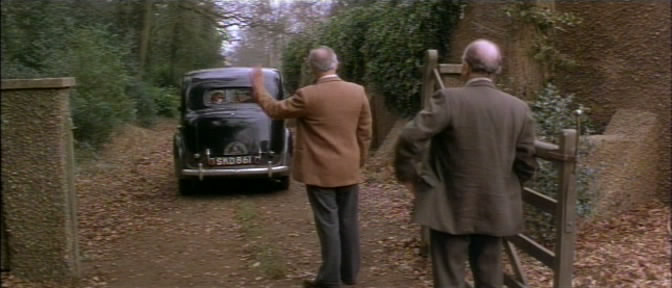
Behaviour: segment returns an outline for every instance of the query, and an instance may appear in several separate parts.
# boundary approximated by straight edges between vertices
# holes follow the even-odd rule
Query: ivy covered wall
[[[385,97],[386,107],[402,116],[410,116],[420,109],[419,91],[420,93],[422,57],[427,49],[437,49],[442,56],[451,55],[452,32],[459,18],[463,6],[460,1],[428,0],[430,1],[408,0],[406,1],[373,1],[341,11],[325,23],[292,40],[283,55],[283,71],[290,92],[310,82],[310,76],[304,61],[310,49],[322,45],[326,45],[334,49],[342,63],[338,74],[346,80],[372,87]]]

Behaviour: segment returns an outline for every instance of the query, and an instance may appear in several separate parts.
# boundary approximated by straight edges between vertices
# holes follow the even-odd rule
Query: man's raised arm
[[[296,94],[286,99],[279,101],[275,100],[266,90],[264,86],[263,70],[259,67],[255,67],[252,72],[251,79],[252,82],[253,96],[255,100],[261,107],[269,117],[274,119],[297,118],[304,115],[306,107],[305,99],[302,94],[300,88],[296,93]]]

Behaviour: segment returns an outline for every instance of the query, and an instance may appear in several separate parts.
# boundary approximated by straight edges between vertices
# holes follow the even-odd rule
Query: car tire
[[[288,176],[284,176],[275,179],[274,187],[279,190],[285,190],[289,189],[291,181],[290,177]]]
[[[192,195],[195,189],[194,181],[189,179],[178,179],[178,186],[179,194],[182,195]]]

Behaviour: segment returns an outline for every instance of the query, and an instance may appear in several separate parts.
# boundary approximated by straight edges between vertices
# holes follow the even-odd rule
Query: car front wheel
[[[291,181],[289,176],[285,176],[275,179],[274,187],[279,190],[285,190],[289,189]]]

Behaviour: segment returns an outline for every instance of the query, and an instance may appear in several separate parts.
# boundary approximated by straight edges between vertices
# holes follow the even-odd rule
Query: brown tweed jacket
[[[295,95],[282,101],[276,101],[266,93],[262,93],[258,103],[270,117],[275,119],[286,118],[296,118],[296,136],[292,172],[295,179],[308,185],[313,185],[323,187],[338,187],[361,183],[361,176],[360,169],[365,163],[369,148],[372,133],[371,128],[372,124],[370,108],[367,96],[363,87],[354,83],[344,81],[336,76],[319,79],[314,85],[310,85],[297,90]]]

